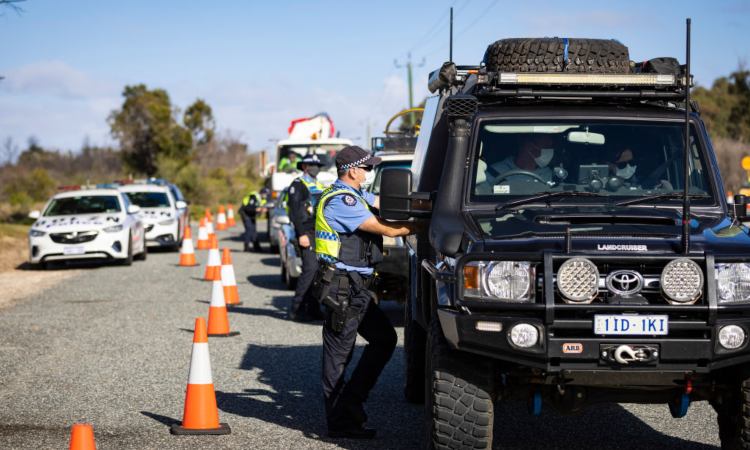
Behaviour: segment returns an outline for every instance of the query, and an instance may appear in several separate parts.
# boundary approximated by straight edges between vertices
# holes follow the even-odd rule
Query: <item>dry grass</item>
[[[28,246],[27,235],[29,226],[21,225],[0,223],[0,272],[3,272],[15,269],[27,259]]]

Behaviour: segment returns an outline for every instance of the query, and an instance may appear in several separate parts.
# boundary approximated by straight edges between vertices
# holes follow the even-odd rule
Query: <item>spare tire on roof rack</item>
[[[630,72],[631,64],[627,47],[618,41],[614,40],[567,38],[523,38],[501,39],[488,46],[483,61],[489,71],[496,72],[533,72],[542,73],[557,72],[622,74]]]

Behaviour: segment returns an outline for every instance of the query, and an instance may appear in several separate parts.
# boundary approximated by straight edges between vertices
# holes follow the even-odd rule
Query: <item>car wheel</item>
[[[717,419],[719,427],[719,435],[722,449],[726,449],[737,450],[750,448],[750,378],[733,382],[735,386],[732,393],[721,400],[720,404],[713,402],[712,403],[717,413]]]
[[[147,247],[144,242],[142,252],[138,254],[135,258],[136,259],[141,261],[145,261],[147,259],[148,251],[148,247]]]
[[[128,246],[127,257],[121,261],[121,265],[128,266],[132,265],[133,261],[133,245],[132,234],[129,234]]]
[[[297,282],[297,278],[292,277],[289,271],[285,269],[285,283],[286,287],[290,290],[295,290],[296,288]]]
[[[475,358],[470,358],[450,348],[443,335],[438,318],[433,316],[427,338],[425,398],[425,448],[438,450],[459,449],[492,449],[494,411],[491,367],[487,367]]]

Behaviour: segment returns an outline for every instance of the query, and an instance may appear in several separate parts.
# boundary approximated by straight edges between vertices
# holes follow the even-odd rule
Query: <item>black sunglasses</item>
[[[358,168],[363,169],[368,172],[370,172],[373,168],[373,166],[357,166]]]

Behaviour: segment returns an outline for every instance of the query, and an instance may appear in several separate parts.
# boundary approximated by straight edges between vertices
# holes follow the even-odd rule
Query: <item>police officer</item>
[[[339,179],[322,194],[316,209],[315,248],[321,267],[318,272],[316,290],[326,309],[326,317],[323,329],[323,362],[322,379],[329,437],[370,438],[375,437],[375,430],[364,426],[367,420],[363,405],[395,348],[397,337],[392,324],[374,301],[374,295],[369,289],[373,278],[374,266],[382,256],[382,236],[394,237],[407,235],[416,231],[415,224],[407,222],[387,222],[375,216],[371,210],[378,207],[379,201],[371,193],[360,191],[366,175],[381,159],[358,147],[350,146],[339,151],[335,160]],[[358,333],[368,342],[348,382],[344,380],[346,368],[351,358]]]
[[[259,214],[262,207],[262,202],[259,193],[256,191],[252,191],[242,199],[242,207],[240,208],[240,212],[245,230],[244,236],[244,251],[249,252],[250,250],[249,246],[252,241],[255,252],[261,250],[256,227],[256,216]]]
[[[322,319],[319,304],[310,289],[318,267],[314,246],[314,232],[315,228],[314,209],[325,187],[317,180],[317,176],[323,164],[316,154],[311,154],[304,157],[297,165],[297,169],[302,171],[303,175],[294,180],[288,190],[287,211],[294,228],[302,258],[302,272],[298,280],[294,298],[290,308],[290,319],[297,321],[304,321]]]

